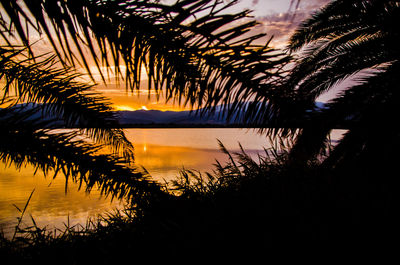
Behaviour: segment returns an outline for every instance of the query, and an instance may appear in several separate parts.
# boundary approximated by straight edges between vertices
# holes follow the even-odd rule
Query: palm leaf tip
[[[31,102],[36,102],[40,103],[41,109],[37,111],[43,118],[50,117],[61,120],[64,124],[63,126],[70,128],[87,128],[80,130],[85,134],[98,143],[102,143],[114,148],[115,151],[122,152],[127,156],[132,158],[133,152],[133,147],[124,134],[123,130],[119,128],[119,123],[117,117],[110,107],[111,103],[106,98],[95,92],[92,85],[88,85],[77,81],[80,76],[70,69],[59,69],[54,67],[56,62],[52,56],[39,59],[33,62],[28,59],[20,60],[20,57],[24,55],[23,50],[10,48],[6,49],[1,46],[0,53],[0,64],[2,68],[2,79],[6,81],[2,88],[3,92],[3,101],[8,100],[14,101],[14,105],[18,103]]]

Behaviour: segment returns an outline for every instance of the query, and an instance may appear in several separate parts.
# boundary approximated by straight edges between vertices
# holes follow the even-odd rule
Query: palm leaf
[[[82,128],[81,131],[90,136],[97,142],[107,144],[116,151],[120,151],[125,153],[126,157],[132,157],[133,151],[133,146],[126,138],[123,132],[119,127],[118,121],[107,99],[95,92],[90,85],[83,84],[77,81],[78,75],[67,69],[58,69],[54,67],[54,57],[50,57],[42,59],[36,57],[36,62],[33,62],[28,59],[21,59],[24,51],[11,48],[0,47],[0,78],[5,81],[2,89],[3,95],[2,99],[5,100],[11,96],[15,99],[14,104],[26,102],[30,102],[43,103],[42,108],[43,116],[50,115],[59,117],[63,119],[66,127]]]
[[[304,22],[291,38],[289,50],[297,53],[299,58],[284,83],[295,107],[287,106],[281,106],[280,112],[289,114],[281,118],[288,119],[294,112],[298,115],[309,115],[310,119],[305,125],[292,151],[292,157],[302,154],[304,162],[319,153],[324,148],[329,131],[336,126],[350,126],[363,126],[360,122],[377,122],[386,128],[390,122],[385,118],[381,118],[381,123],[374,114],[373,108],[380,110],[383,117],[391,116],[391,112],[385,112],[391,104],[388,95],[394,95],[395,82],[390,81],[390,87],[383,77],[389,80],[396,80],[394,73],[399,60],[398,45],[398,30],[394,25],[398,22],[400,7],[398,1],[387,0],[383,1],[368,0],[360,1],[346,1],[338,0],[332,2]],[[362,85],[348,88],[346,92],[328,104],[325,109],[307,114],[310,105],[314,104],[317,97],[333,88],[336,84],[360,72],[372,68],[378,71],[378,75],[366,76],[361,80]],[[340,146],[344,146],[352,141],[360,131],[356,132],[356,128],[350,127],[349,137]],[[340,156],[336,155],[343,152],[344,148],[338,147],[332,156],[333,161]],[[360,141],[357,148],[362,148],[367,142]],[[372,140],[367,143],[373,145]]]
[[[87,191],[99,187],[102,193],[113,197],[130,199],[136,203],[144,202],[152,195],[156,196],[161,193],[159,186],[134,167],[127,165],[127,160],[117,156],[99,153],[101,146],[97,146],[77,138],[78,134],[76,130],[62,133],[57,133],[48,129],[42,129],[46,122],[40,119],[31,119],[34,110],[14,109],[1,109],[0,114],[0,160],[8,165],[12,164],[19,168],[29,164],[42,171],[47,175],[53,171],[56,177],[58,172],[63,172],[66,178],[70,178],[81,185],[85,185]]]
[[[399,11],[398,10],[399,5],[398,1],[388,0],[383,1],[375,0],[347,1],[345,0],[334,0],[326,6],[315,13],[309,19],[305,20],[292,36],[290,40],[289,49],[293,51],[297,50],[315,41],[322,39],[330,39],[347,34],[351,32],[361,30],[371,32],[375,32],[379,29],[392,31],[394,29],[389,21],[395,22]]]
[[[227,4],[219,0],[192,0],[178,1],[170,5],[164,4],[157,1],[86,1],[56,1],[13,1],[7,4],[18,8],[4,10],[5,14],[27,21],[29,17],[37,25],[34,29],[44,32],[53,45],[61,61],[66,64],[77,60],[88,69],[88,59],[82,52],[85,46],[90,50],[91,58],[98,66],[115,67],[114,71],[119,78],[123,78],[127,86],[132,89],[140,88],[142,79],[142,67],[148,76],[148,89],[153,87],[158,91],[164,88],[167,100],[213,111],[215,105],[222,104],[230,114],[235,109],[239,110],[244,106],[236,103],[248,100],[255,96],[262,97],[271,86],[267,83],[281,75],[281,68],[289,58],[280,59],[280,54],[264,45],[257,45],[253,42],[262,38],[264,34],[249,37],[245,35],[256,25],[255,21],[249,20],[249,10],[233,14],[227,13],[227,9],[238,1],[231,1]],[[27,30],[22,27],[22,22],[14,24],[18,36],[23,40],[27,40]],[[25,4],[28,9],[22,9]],[[99,51],[99,58],[95,51]],[[122,71],[122,64],[126,70]]]
[[[349,132],[346,135],[334,149],[324,163],[324,167],[333,167],[362,155],[367,145],[372,144],[373,140],[378,141],[383,138],[390,139],[389,131],[396,133],[393,122],[396,118],[398,112],[397,103],[399,99],[399,95],[396,91],[398,80],[399,63],[395,63],[384,68],[379,72],[367,77],[363,77],[358,80],[359,85],[354,86],[343,92],[336,98],[330,101],[322,111],[313,114],[310,120],[310,124],[306,125],[296,142],[291,152],[291,156],[293,161],[301,157],[305,161],[322,152],[326,149],[329,132],[334,128],[348,128]],[[386,151],[391,150],[387,147]]]

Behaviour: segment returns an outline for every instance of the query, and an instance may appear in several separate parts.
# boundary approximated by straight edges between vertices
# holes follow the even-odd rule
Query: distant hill
[[[148,110],[139,110],[135,111],[118,111],[117,113],[121,125],[130,125],[139,124],[143,125],[158,124],[181,125],[193,125],[198,124],[222,125],[233,124],[227,121],[225,114],[225,118],[219,111],[211,115],[207,115],[203,116],[197,115],[193,112],[187,111],[170,111]]]
[[[114,111],[117,117],[121,126],[125,126],[156,125],[160,126],[164,125],[168,126],[175,125],[210,125],[221,126],[233,123],[228,122],[226,116],[222,114],[221,109],[217,107],[217,109],[215,113],[211,115],[205,115],[201,116],[189,111],[170,111],[148,110],[124,111]],[[49,121],[48,126],[64,127],[64,123],[61,117],[54,114],[43,116],[42,108],[44,104],[30,103],[25,103],[23,104],[19,104],[13,107],[12,108],[18,111],[27,112],[31,112],[28,120],[38,120]]]
[[[186,111],[170,111],[148,110],[124,111],[118,111],[119,119],[121,126],[136,125],[206,125],[227,126],[240,124],[241,115],[237,115],[239,119],[229,121],[226,114],[223,113],[221,107],[217,105],[216,110],[213,114],[207,114],[203,116],[196,115],[194,112]],[[321,109],[325,107],[325,104],[321,102],[316,102],[316,109]]]
[[[170,111],[148,110],[124,111],[117,111],[115,112],[122,127],[126,127],[155,126],[159,127],[166,126],[211,126],[229,126],[240,125],[240,114],[238,120],[234,121],[228,121],[226,114],[223,114],[221,107],[217,106],[215,113],[201,116],[196,114],[195,112],[185,111]],[[31,119],[38,119],[51,120],[51,126],[63,127],[64,124],[61,118],[54,115],[48,115],[44,118],[42,117],[41,104],[31,103],[24,104],[20,104],[13,107],[22,111],[29,111],[37,107],[38,111],[34,112]],[[317,101],[316,106],[318,108],[324,108],[325,104]]]

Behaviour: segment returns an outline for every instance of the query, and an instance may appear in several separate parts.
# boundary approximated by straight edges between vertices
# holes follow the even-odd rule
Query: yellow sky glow
[[[145,110],[149,110],[146,106],[142,106],[139,108],[134,108],[128,105],[117,105],[113,104],[115,105],[113,106],[115,110],[120,111],[128,111]]]
[[[129,92],[126,92],[125,88],[121,87],[120,89],[112,90],[108,91],[103,89],[99,90],[103,95],[109,99],[112,104],[112,106],[115,110],[124,111],[131,111],[143,109],[146,110],[175,111],[181,111],[188,110],[191,108],[188,106],[185,107],[176,103],[170,102],[166,102],[162,95],[160,97],[158,101],[155,94],[143,93],[139,94],[133,94]]]
[[[130,106],[126,105],[115,105],[114,103],[113,107],[115,110],[120,111],[133,111],[138,110]]]

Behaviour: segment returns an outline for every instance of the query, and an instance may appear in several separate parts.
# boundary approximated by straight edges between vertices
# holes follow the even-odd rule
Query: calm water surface
[[[184,168],[210,172],[214,169],[213,165],[217,160],[221,162],[226,161],[228,157],[219,150],[218,140],[220,140],[229,151],[239,151],[239,142],[251,156],[263,151],[263,147],[268,146],[268,142],[265,136],[258,135],[254,130],[248,129],[216,129],[130,129],[126,130],[127,137],[134,143],[135,151],[136,163],[143,166],[157,180],[170,180],[176,177],[180,170]]]
[[[7,168],[0,161],[0,229],[7,235],[11,235],[20,215],[16,207],[23,208],[31,192],[35,189],[23,221],[25,226],[32,225],[30,214],[34,218],[39,227],[47,226],[50,230],[56,227],[62,229],[67,222],[71,225],[80,223],[84,225],[88,218],[95,218],[100,214],[111,211],[116,208],[122,207],[122,203],[101,197],[98,191],[94,190],[89,194],[78,190],[78,186],[73,183],[68,184],[67,193],[65,193],[65,179],[60,176],[53,180],[51,176],[45,177],[39,171],[35,176],[33,167],[28,166],[18,171],[13,167]],[[161,181],[169,181],[177,176],[182,168],[198,170],[202,172],[212,172],[216,160],[223,163],[227,160],[227,156],[220,152],[218,145],[219,139],[229,151],[238,151],[240,142],[247,153],[255,157],[259,153],[263,153],[263,147],[269,148],[269,144],[266,138],[250,129],[210,129],[126,129],[127,136],[135,145],[135,160],[137,164],[143,166],[154,179]],[[344,131],[335,131],[331,139],[338,139]]]

